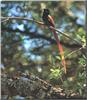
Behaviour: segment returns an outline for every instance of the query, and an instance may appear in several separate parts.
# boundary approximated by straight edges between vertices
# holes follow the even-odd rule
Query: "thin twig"
[[[74,52],[69,53],[66,57],[65,55],[65,59],[71,55],[77,52],[78,51],[79,51],[84,48],[82,47],[78,49],[73,51]]]
[[[78,49],[73,51],[74,52],[69,53],[66,57],[65,55],[65,60],[68,59],[66,58],[77,52],[78,51],[82,50],[84,48],[82,47]],[[62,62],[62,61],[60,63],[63,67]]]
[[[69,53],[66,57],[65,55],[65,59],[68,59],[66,58],[77,52],[78,51],[82,50],[84,48],[82,47],[78,49],[73,51],[74,52]],[[62,61],[60,63],[63,67],[62,62]]]
[[[80,43],[76,40],[72,38],[68,35],[66,33],[62,32],[58,29],[53,28],[55,27],[50,26],[49,28],[53,29],[59,33],[60,33],[66,37],[74,41],[78,44],[81,45],[81,43]]]
[[[31,19],[24,17],[1,17],[1,19],[6,19],[4,18],[10,19],[23,20],[31,21],[37,23],[41,25],[46,25],[44,23],[33,19]],[[2,20],[1,22],[3,22]]]
[[[3,20],[0,22],[5,22],[9,20],[9,18],[7,18]]]

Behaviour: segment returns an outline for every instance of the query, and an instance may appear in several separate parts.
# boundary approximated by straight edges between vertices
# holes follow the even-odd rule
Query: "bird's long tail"
[[[52,31],[56,40],[58,48],[59,48],[60,56],[61,54],[62,63],[64,67],[64,71],[66,75],[66,65],[65,61],[63,48],[59,40],[57,33],[56,34],[55,30],[52,29]]]

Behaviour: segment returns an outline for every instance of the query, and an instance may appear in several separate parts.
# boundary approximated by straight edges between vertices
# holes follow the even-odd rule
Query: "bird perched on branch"
[[[53,28],[54,28],[55,28],[55,24],[53,19],[51,15],[50,16],[50,11],[48,9],[44,9],[42,18],[44,22],[44,24],[48,26],[48,27],[52,26],[53,27],[52,29],[50,28],[53,33],[54,36],[56,40],[57,44],[61,57],[62,61],[62,65],[64,66],[64,71],[66,75],[66,65],[64,56],[64,52],[61,44],[59,40],[58,36],[56,32]]]

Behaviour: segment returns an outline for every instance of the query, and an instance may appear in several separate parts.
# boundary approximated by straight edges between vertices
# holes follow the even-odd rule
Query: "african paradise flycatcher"
[[[48,26],[48,27],[53,26],[51,27],[55,28],[55,24],[53,19],[51,15],[50,16],[50,11],[48,9],[44,9],[43,15],[42,18],[44,22],[44,24]],[[57,34],[55,30],[50,28],[53,33],[57,43],[57,47],[58,46],[61,57],[63,66],[64,66],[64,71],[66,75],[66,65],[64,56],[64,52],[62,46],[60,42]]]

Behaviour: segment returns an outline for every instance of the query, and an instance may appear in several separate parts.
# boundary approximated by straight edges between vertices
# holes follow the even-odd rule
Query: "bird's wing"
[[[48,21],[50,22],[51,26],[55,27],[53,26],[55,26],[54,21],[52,17],[53,16],[48,15]]]

